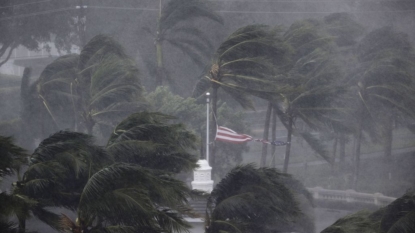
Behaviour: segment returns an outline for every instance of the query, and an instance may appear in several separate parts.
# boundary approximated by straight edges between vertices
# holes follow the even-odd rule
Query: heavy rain
[[[164,232],[219,233],[415,233],[415,1],[411,0],[0,0],[0,233],[59,232],[82,233],[160,233]]]

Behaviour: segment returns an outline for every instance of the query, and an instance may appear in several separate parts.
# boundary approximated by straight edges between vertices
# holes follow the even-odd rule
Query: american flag
[[[254,141],[261,142],[265,144],[268,144],[276,146],[283,146],[289,144],[289,142],[279,141],[273,141],[271,142],[267,140],[263,139],[253,139],[253,137],[245,134],[239,134],[232,130],[228,128],[222,126],[218,126],[217,129],[215,140],[217,141],[230,142],[228,143],[241,144],[250,141]]]
[[[221,141],[238,144],[244,143],[250,141],[254,139],[250,136],[245,134],[239,134],[232,130],[228,128],[220,126],[218,126],[217,129],[215,140],[217,141]]]

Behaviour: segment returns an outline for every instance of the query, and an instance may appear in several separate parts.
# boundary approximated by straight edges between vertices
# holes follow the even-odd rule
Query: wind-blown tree
[[[169,175],[164,171],[152,169],[148,169],[138,165],[119,163],[115,163],[97,172],[89,179],[82,192],[77,212],[79,217],[75,223],[65,216],[62,219],[64,229],[74,232],[84,231],[97,232],[119,231],[136,232],[184,232],[190,227],[188,223],[183,220],[182,214],[188,211],[187,202],[189,191],[185,184]]]
[[[204,158],[206,146],[204,142],[206,142],[206,108],[205,104],[201,104],[195,99],[190,97],[186,98],[181,97],[170,92],[168,87],[157,87],[155,91],[146,95],[148,101],[154,111],[160,112],[177,117],[177,118],[172,121],[179,123],[184,123],[193,130],[195,131],[196,135],[200,135],[201,142],[200,145],[200,158]],[[220,142],[218,141],[216,145],[216,152],[218,161],[216,169],[217,173],[213,179],[216,180],[221,177],[224,177],[234,166],[239,165],[242,161],[242,153],[248,150],[248,146],[245,144],[233,144]],[[245,120],[243,112],[237,111],[229,106],[226,102],[221,102],[219,105],[217,118],[222,123],[220,124],[240,132],[249,133],[249,128]]]
[[[413,75],[414,59],[414,51],[407,37],[404,33],[399,33],[395,32],[390,28],[382,28],[370,32],[360,43],[357,49],[357,54],[359,63],[354,71],[349,83],[355,86],[355,95],[359,103],[356,108],[357,114],[355,160],[354,187],[357,184],[359,173],[360,148],[364,126],[364,119],[370,119],[372,122],[383,125],[385,152],[385,157],[390,158],[391,154],[393,134],[392,136],[393,123],[399,120],[399,116],[414,118],[415,115],[413,109],[413,99],[415,92],[415,80]]]
[[[305,20],[294,23],[287,31],[284,35],[284,40],[293,47],[292,63],[288,70],[285,78],[280,81],[282,85],[287,85],[291,87],[291,91],[286,93],[280,93],[281,99],[281,103],[273,102],[277,114],[287,130],[287,141],[291,142],[292,135],[294,132],[294,123],[297,118],[301,119],[306,125],[312,129],[322,129],[323,123],[329,120],[328,113],[333,110],[331,103],[331,99],[339,93],[339,88],[336,84],[334,77],[341,75],[339,67],[336,63],[334,54],[332,52],[335,48],[332,42],[332,37],[326,34],[322,29],[320,22],[313,20]],[[330,163],[331,161],[326,150],[318,140],[308,132],[301,132],[297,130],[296,134],[301,135],[314,150]],[[291,143],[286,145],[286,150],[283,171],[287,173],[290,155]]]
[[[0,136],[0,157],[1,155],[0,164],[0,177],[2,177],[16,173],[17,173],[18,177],[22,166],[27,164],[27,156],[26,151],[13,143],[13,139],[10,137],[6,137]]]
[[[182,124],[172,124],[168,123],[175,117],[154,112],[139,112],[131,115],[116,126],[108,141],[106,148],[109,153],[113,155],[115,161],[137,164],[150,169],[157,169],[175,173],[193,170],[196,166],[197,159],[193,154],[197,148],[196,140],[196,136]]]
[[[307,90],[312,82],[322,82],[315,79],[321,79],[325,75],[333,75],[329,83],[323,83],[327,86],[335,83],[342,84],[340,80],[342,76],[338,66],[329,60],[341,58],[342,65],[345,62],[342,57],[349,57],[347,53],[347,48],[355,44],[358,38],[362,33],[363,29],[351,16],[346,13],[335,13],[325,17],[321,20],[310,19],[298,21],[293,23],[284,34],[283,38],[285,42],[291,46],[293,51],[290,56],[291,62],[286,66],[284,75],[287,80],[279,79],[281,84],[291,86],[290,92],[286,93],[277,93],[279,97],[269,101],[264,129],[264,139],[268,139],[270,122],[272,117],[272,140],[275,140],[276,120],[278,114],[286,127],[288,126],[287,131],[292,131],[288,125],[289,117],[280,115],[287,109],[281,109],[281,106],[286,106],[289,101],[286,96],[295,96],[300,95],[304,92],[314,92],[314,94],[307,93],[308,96],[316,94],[317,90]],[[318,116],[312,116],[319,112],[326,115],[334,110],[324,109],[323,105],[328,106],[329,102],[326,97],[323,104],[316,100],[304,105],[309,105],[308,110],[302,110],[301,117],[296,116],[293,118],[304,118],[311,117],[317,120]],[[328,155],[321,146],[314,144],[319,141],[312,138],[310,134],[305,134],[302,132],[304,139],[324,158],[329,161]],[[261,161],[262,166],[266,164],[267,150],[266,145],[264,145]],[[287,145],[287,149],[285,158],[289,159],[290,149],[291,145]],[[315,129],[315,121],[310,127]],[[304,123],[309,124],[310,122],[303,119]],[[297,136],[301,136],[300,132],[296,132]],[[315,87],[320,86],[326,88],[318,83]],[[316,98],[325,98],[321,96]],[[287,141],[291,141],[290,137]],[[327,119],[322,120],[327,122]]]
[[[199,66],[204,66],[204,57],[210,57],[213,47],[210,41],[206,38],[206,34],[201,30],[196,27],[185,23],[196,18],[204,18],[223,24],[223,19],[211,9],[206,2],[195,0],[170,0],[166,5],[162,6],[162,0],[160,0],[160,10],[157,24],[157,28],[154,34],[155,38],[156,55],[155,80],[157,86],[161,86],[166,81],[170,81],[164,66],[163,49],[163,42],[167,42],[174,47],[178,49],[191,58],[193,62]],[[151,34],[153,34],[149,28],[144,28]]]
[[[35,207],[27,206],[29,212],[52,227],[59,230],[94,230],[98,231],[121,229],[128,229],[138,231],[181,231],[187,228],[188,224],[184,222],[180,214],[189,212],[187,205],[187,199],[189,192],[184,183],[175,179],[173,175],[184,170],[190,170],[196,167],[196,157],[189,153],[195,146],[196,140],[193,134],[185,129],[183,125],[166,123],[171,117],[162,114],[145,112],[135,114],[122,121],[114,130],[106,148],[96,146],[93,142],[92,136],[77,132],[61,131],[42,141],[31,157],[31,163],[21,182],[17,182],[16,187],[17,191],[37,201]],[[78,212],[78,221],[73,221],[65,216],[61,216],[46,210],[42,207],[61,207]]]
[[[132,60],[128,58],[123,49],[119,44],[107,36],[99,35],[90,40],[82,50],[80,55],[73,54],[60,57],[45,68],[38,80],[31,89],[31,96],[39,96],[38,101],[43,107],[39,114],[43,114],[43,119],[48,122],[53,122],[55,131],[69,128],[76,131],[85,131],[90,134],[94,133],[94,128],[105,137],[115,125],[128,115],[141,109],[145,101],[142,95],[143,90],[140,82],[138,69]]]
[[[9,233],[16,232],[24,232],[25,227],[20,220],[26,216],[27,212],[23,206],[29,205],[34,203],[34,201],[22,195],[10,194],[8,192],[0,190],[0,228],[1,232]],[[12,175],[17,174],[18,179],[20,179],[20,173],[22,166],[27,165],[27,156],[26,151],[22,148],[14,144],[12,138],[0,136],[0,182],[4,177]],[[15,223],[8,219],[13,216],[19,219],[18,228]]]
[[[208,199],[206,218],[206,232],[278,232],[282,231],[287,232],[293,231],[298,232],[314,232],[314,225],[307,217],[300,222],[298,222],[302,214],[296,199],[297,195],[305,195],[310,202],[312,198],[305,188],[297,181],[293,179],[287,174],[283,174],[272,168],[256,168],[251,164],[236,167],[224,178],[216,185]]]
[[[338,77],[337,81],[340,85],[344,85],[347,81],[349,77],[348,73],[354,65],[357,59],[353,52],[359,40],[364,34],[364,29],[349,13],[335,13],[324,17],[324,31],[334,38],[334,41],[337,45],[339,64],[341,62],[344,75]],[[344,95],[341,95],[333,101],[333,106],[338,106],[338,110],[332,114],[333,116],[329,128],[330,129],[328,133],[332,135],[333,141],[333,154],[332,161],[334,162],[336,159],[337,144],[339,147],[339,159],[343,166],[346,154],[345,150],[348,139],[348,135],[353,135],[355,122],[353,118],[353,113],[350,111],[353,107],[355,103],[350,100],[350,96],[347,91]]]
[[[371,213],[366,211],[359,212],[345,217],[338,220],[332,225],[322,231],[322,233],[351,233],[355,232],[370,233],[409,233],[415,231],[415,224],[413,220],[415,216],[415,206],[414,202],[415,198],[415,194],[410,191],[387,206]]]
[[[26,219],[33,215],[53,228],[59,230],[63,229],[59,226],[59,216],[43,207],[62,207],[71,210],[76,210],[80,194],[89,177],[106,164],[110,164],[112,160],[102,148],[94,145],[91,136],[85,134],[65,131],[61,131],[52,135],[40,143],[39,146],[30,157],[30,165],[24,174],[22,181],[17,181],[14,185],[13,194],[17,196],[27,196],[32,202],[21,204],[22,208],[26,210],[25,215],[19,217],[19,228],[24,230]]]
[[[277,28],[272,29],[264,25],[248,25],[237,30],[228,37],[219,47],[216,51],[215,56],[208,74],[205,74],[196,85],[193,96],[198,97],[211,88],[212,106],[213,115],[217,117],[218,91],[220,87],[225,93],[229,95],[243,107],[254,109],[253,105],[248,96],[249,94],[268,99],[272,99],[274,95],[279,90],[284,88],[276,86],[275,77],[280,71],[277,68],[285,65],[290,49],[282,40],[279,34],[281,30]],[[211,161],[213,169],[217,164],[215,161],[215,150],[213,146]],[[215,127],[213,127],[212,134],[213,136],[215,132]],[[217,124],[216,120],[213,120],[213,126]],[[279,67],[274,65],[279,63]]]

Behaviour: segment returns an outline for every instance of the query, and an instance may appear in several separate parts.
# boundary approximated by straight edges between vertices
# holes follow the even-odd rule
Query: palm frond
[[[97,35],[88,42],[82,50],[79,57],[78,70],[84,70],[88,65],[92,63],[91,59],[96,62],[101,57],[106,54],[115,54],[121,58],[128,58],[122,46],[110,37],[103,35]]]
[[[14,144],[13,139],[12,137],[6,137],[0,136],[0,177],[2,177],[6,175],[10,175],[14,172],[18,170],[21,166],[27,163],[27,159],[26,161],[27,156],[26,151],[22,148]]]
[[[223,23],[223,19],[212,10],[209,7],[206,3],[196,0],[171,0],[162,10],[160,21],[160,28],[162,33],[172,28],[180,22],[194,18],[199,18],[197,17],[206,18],[215,21],[219,23]]]
[[[124,224],[129,226],[158,228],[167,227],[171,227],[179,229],[187,229],[187,224],[177,217],[175,211],[169,208],[175,208],[179,204],[187,204],[188,189],[183,183],[161,172],[144,168],[136,165],[122,163],[118,163],[107,167],[94,174],[85,186],[80,202],[78,212],[80,218],[85,219],[89,216],[94,216],[98,215],[103,216],[112,224]]]
[[[62,226],[60,222],[61,218],[60,215],[57,214],[40,207],[35,207],[37,208],[33,208],[32,211],[33,215],[35,216],[41,221],[52,227],[54,229],[59,230],[63,230]]]
[[[347,216],[338,220],[332,225],[322,231],[321,233],[337,233],[341,232],[350,233],[355,232],[368,233],[372,233],[377,232],[376,224],[375,224],[371,221],[369,217],[370,213],[366,211],[363,211],[350,215]]]
[[[166,42],[167,40],[170,44],[179,49],[184,53],[190,57],[194,63],[200,67],[204,67],[206,65],[204,64],[202,55],[204,55],[203,53],[201,54],[195,51],[206,52],[207,54],[208,50],[205,50],[205,48],[199,44],[195,43],[189,44],[190,40],[186,41],[183,40],[179,41],[175,40],[171,40],[167,39]],[[197,46],[197,50],[193,50],[192,48],[193,46]]]
[[[307,132],[301,132],[300,134],[312,149],[317,153],[325,160],[329,163],[331,164],[332,163],[332,159],[331,159],[327,150],[323,143],[312,135],[311,133]]]
[[[248,232],[253,232],[260,229],[263,233],[270,229],[278,229],[278,226],[274,225],[277,221],[288,223],[297,215],[299,210],[296,202],[290,189],[286,187],[283,180],[286,179],[286,175],[280,173],[274,169],[268,168],[256,168],[251,164],[236,167],[223,179],[216,186],[212,192],[208,202],[208,214],[210,221],[209,229],[212,227],[213,232],[224,230]],[[231,225],[223,224],[230,223]],[[233,229],[237,227],[238,230]]]
[[[198,99],[204,95],[209,89],[211,84],[210,79],[206,76],[202,76],[197,82],[192,92],[192,97]]]
[[[190,170],[196,167],[197,158],[192,154],[196,148],[196,136],[185,128],[183,124],[168,124],[169,119],[170,121],[174,117],[158,113],[141,112],[133,114],[123,121],[116,127],[107,144],[108,151],[114,156],[122,161],[139,164],[146,167],[165,170],[171,172],[179,172],[183,170]]]

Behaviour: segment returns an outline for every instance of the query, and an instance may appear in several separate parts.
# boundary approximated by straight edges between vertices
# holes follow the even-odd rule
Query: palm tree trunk
[[[361,114],[361,116],[359,120],[358,129],[355,142],[356,142],[355,149],[354,169],[353,184],[353,189],[355,189],[356,191],[357,185],[360,169],[360,156],[361,150],[360,152],[361,146],[362,131],[363,123],[363,114]]]
[[[157,61],[156,80],[156,86],[162,86],[163,82],[164,74],[163,63],[162,44],[160,38],[157,38],[156,41],[156,53]]]
[[[160,25],[160,21],[162,14],[162,0],[160,0],[159,3],[159,12],[157,26],[157,34],[155,39],[156,53],[157,64],[156,73],[156,86],[162,86],[163,82],[164,75],[163,62],[162,43],[161,32]]]
[[[18,233],[25,233],[26,227],[26,218],[24,217],[18,217]]]
[[[384,127],[385,127],[384,138],[384,155],[385,161],[389,161],[391,160],[392,152],[393,131],[393,119],[392,115],[388,115],[385,120]]]
[[[263,138],[264,140],[268,140],[269,136],[270,121],[272,109],[272,105],[270,101],[268,104],[265,121],[263,134]],[[262,148],[261,163],[260,161],[261,167],[265,167],[266,163],[267,153],[268,152],[267,148],[268,144],[264,143],[262,144]]]
[[[291,143],[292,130],[293,124],[293,116],[289,115],[288,119],[287,136],[287,140],[288,144],[286,146],[286,151],[284,161],[283,173],[287,173],[288,169],[289,159],[290,155]]]
[[[272,132],[272,139],[270,140],[275,141],[276,139],[276,135],[277,117],[276,109],[277,108],[273,107],[272,116],[272,129],[271,134]],[[276,166],[276,160],[275,155],[276,147],[274,146],[273,145],[271,150],[272,158],[272,167],[275,168]]]
[[[339,151],[339,159],[341,164],[344,164],[345,160],[346,150],[345,152],[346,144],[346,139],[344,134],[342,134],[344,133],[340,134],[339,141],[340,146]]]
[[[338,137],[336,133],[335,135],[333,145],[333,154],[332,161],[331,170],[332,174],[334,174],[335,168],[336,153],[337,151]]]
[[[341,133],[339,136],[339,164],[340,172],[343,173],[345,166],[346,148],[346,137],[344,133]]]
[[[359,92],[361,99],[359,109],[357,133],[355,139],[356,144],[355,147],[354,171],[353,182],[353,189],[357,190],[357,186],[360,170],[360,164],[361,142],[363,130],[363,120],[365,116],[364,112],[365,110],[365,105],[364,105],[366,98],[366,90],[364,84],[360,83],[358,85],[360,89]]]
[[[87,131],[88,134],[91,135],[93,134],[93,128],[95,124],[95,123],[90,115],[88,115],[86,120],[85,123],[85,124]]]

